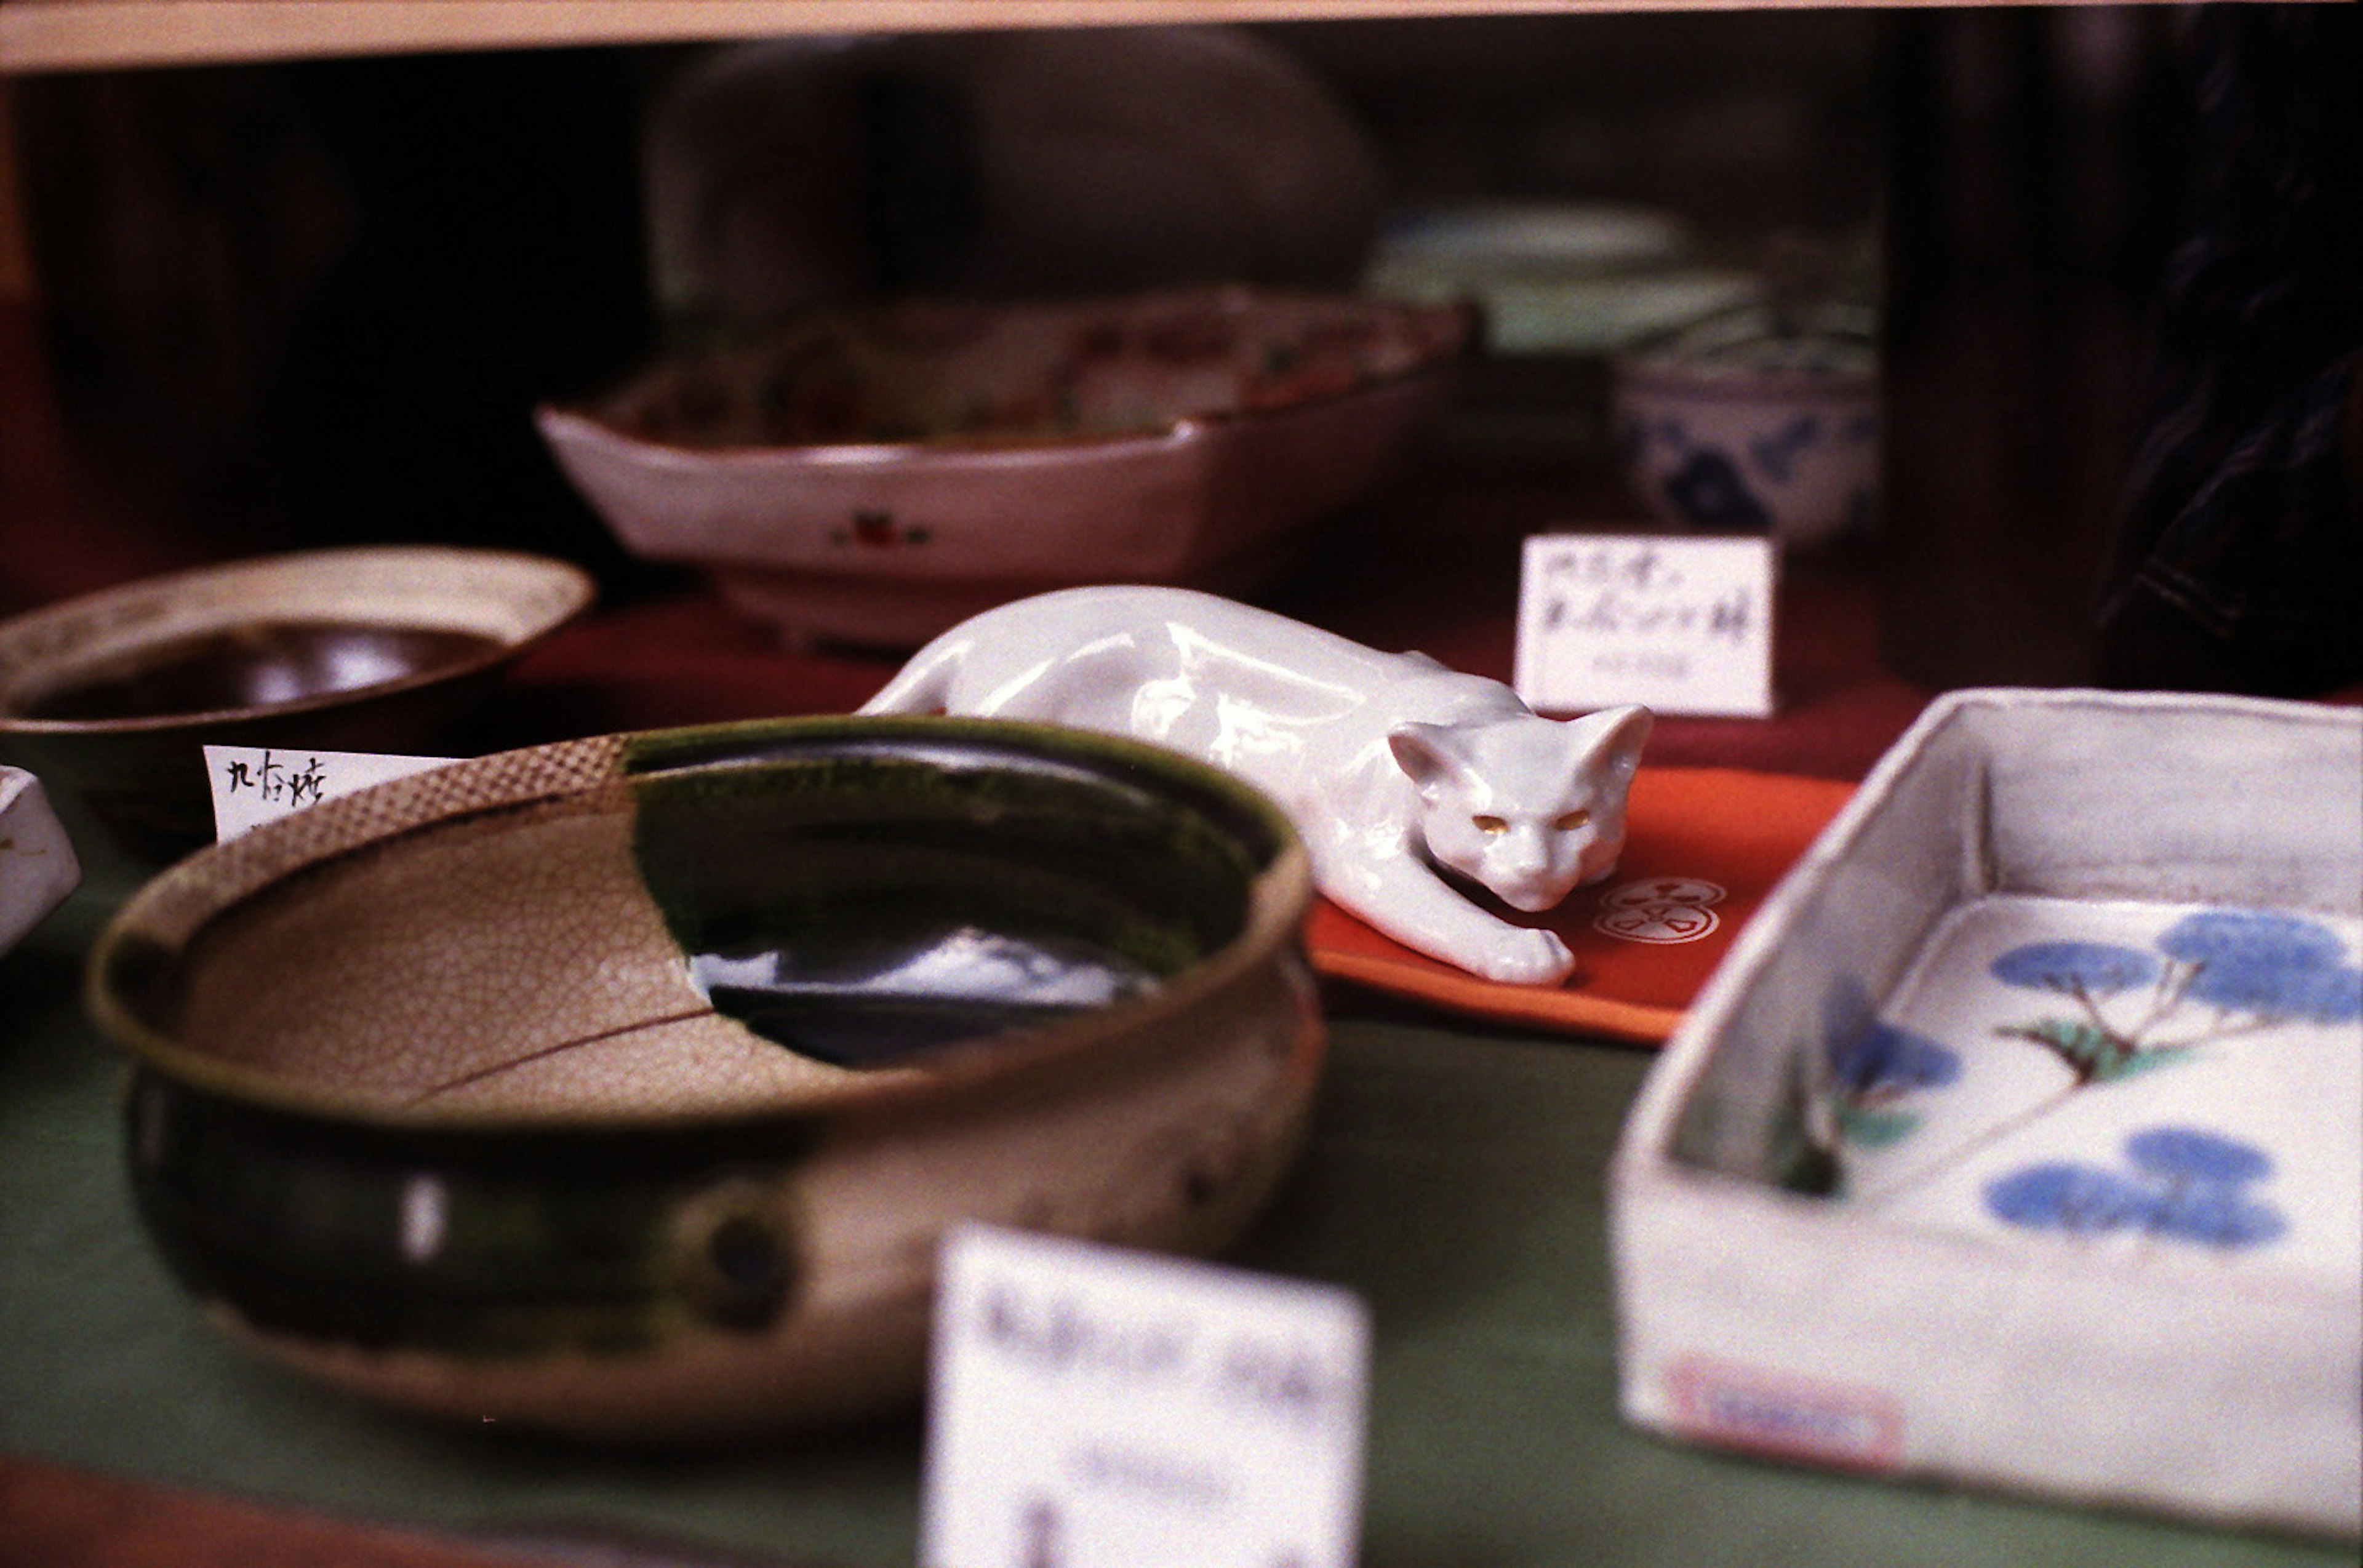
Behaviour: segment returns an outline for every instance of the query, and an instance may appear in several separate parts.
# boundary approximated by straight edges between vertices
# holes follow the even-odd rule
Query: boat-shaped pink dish
[[[1055,587],[1101,582],[1170,583],[1250,595],[1305,557],[1321,524],[1372,491],[1448,395],[1451,370],[1470,346],[1472,319],[1464,308],[1225,287],[1064,303],[979,305],[909,302],[805,322],[754,342],[660,361],[593,405],[539,409],[538,426],[565,473],[630,550],[647,559],[701,564],[737,606],[775,625],[788,639],[909,648],[982,607]]]

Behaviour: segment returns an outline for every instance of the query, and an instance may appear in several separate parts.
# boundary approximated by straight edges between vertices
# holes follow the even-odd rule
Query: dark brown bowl
[[[594,591],[587,573],[563,562],[515,552],[439,546],[346,548],[266,557],[152,578],[52,605],[0,623],[0,758],[30,770],[79,804],[136,857],[169,862],[214,838],[202,748],[216,745],[396,752],[426,751],[482,700],[510,661],[589,604]]]

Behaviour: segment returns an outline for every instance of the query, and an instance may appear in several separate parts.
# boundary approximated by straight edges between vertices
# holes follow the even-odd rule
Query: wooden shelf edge
[[[800,34],[1225,22],[1264,22],[1609,11],[1831,7],[1833,0],[0,0],[0,73],[28,73],[394,53],[697,41]],[[1965,4],[1978,0],[1834,0],[1838,6]]]

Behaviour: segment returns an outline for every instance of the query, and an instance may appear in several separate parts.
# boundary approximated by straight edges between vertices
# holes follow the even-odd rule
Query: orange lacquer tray
[[[1325,974],[1466,1014],[1649,1044],[1662,1042],[1763,898],[1854,792],[1850,783],[1739,770],[1644,766],[1632,785],[1626,848],[1615,873],[1542,915],[1510,917],[1559,932],[1576,956],[1576,972],[1558,986],[1511,985],[1487,981],[1404,948],[1326,901],[1317,901],[1306,931],[1313,964]]]

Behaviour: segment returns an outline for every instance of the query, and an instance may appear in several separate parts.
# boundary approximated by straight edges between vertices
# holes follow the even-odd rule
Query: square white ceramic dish
[[[39,779],[22,769],[0,765],[0,953],[4,953],[79,886],[81,872],[72,846],[49,804]]]
[[[2363,1507],[2363,709],[2188,695],[1963,691],[1936,701],[1765,904],[1670,1040],[1632,1112],[1612,1169],[1623,1407],[1629,1420],[1676,1437],[1830,1466],[2014,1489],[2225,1522],[2354,1536]]]

